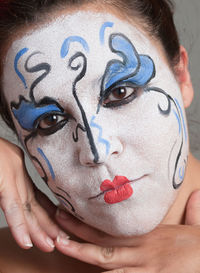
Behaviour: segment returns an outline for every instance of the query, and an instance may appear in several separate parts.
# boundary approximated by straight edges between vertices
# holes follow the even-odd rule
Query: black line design
[[[86,132],[86,130],[79,122],[76,127],[76,130],[74,134],[73,132],[73,138],[74,142],[78,142],[79,138],[78,135],[78,131],[79,129],[83,131],[84,132]]]
[[[31,159],[36,162],[37,162],[37,163],[40,167],[41,168],[44,175],[45,176],[41,177],[47,185],[48,183],[48,177],[46,173],[44,168],[41,163],[36,157],[32,156],[31,155]]]
[[[51,190],[57,197],[62,198],[66,203],[67,201],[67,203],[70,207],[71,211],[75,213],[76,212],[75,209],[69,200],[68,200],[62,195],[53,191],[54,190]]]
[[[86,114],[82,105],[81,104],[77,95],[76,88],[77,83],[85,76],[87,69],[87,59],[85,55],[81,52],[78,52],[70,58],[68,67],[75,71],[79,70],[82,66],[82,69],[76,78],[73,84],[73,95],[80,110],[82,117],[82,118],[87,135],[92,153],[94,157],[94,163],[98,163],[99,159],[99,156],[94,140],[89,124],[89,123],[87,119]],[[81,58],[83,62],[82,64],[80,63],[77,64],[79,65],[74,66],[73,63],[76,59],[76,62],[78,58]]]
[[[170,178],[170,163],[172,154],[174,149],[176,145],[178,140],[176,140],[172,147],[171,152],[170,150],[170,155],[168,161],[168,170],[169,180]]]
[[[66,191],[59,187],[56,188],[64,193],[71,199],[71,197]]]
[[[121,33],[112,33],[109,38],[109,47],[111,51],[121,57],[122,61],[115,59],[109,61],[106,67],[102,80],[100,90],[100,99],[99,104],[97,108],[97,114],[98,114],[103,101],[108,95],[109,91],[120,84],[129,80],[130,82],[135,83],[134,81],[138,75],[143,73],[144,79],[141,80],[140,83],[138,81],[137,87],[142,87],[149,83],[151,79],[155,77],[156,72],[154,63],[150,56],[146,55],[140,55],[130,40],[126,36]],[[118,79],[108,87],[106,87],[107,83],[106,82],[110,72],[115,65],[114,71],[117,76],[118,74]],[[117,43],[117,48],[113,44],[114,39],[121,39],[122,43],[121,45]],[[125,46],[126,42],[130,47],[129,49]],[[141,67],[145,68],[141,73]],[[136,63],[133,65],[134,61]]]
[[[51,70],[51,66],[47,63],[41,63],[35,66],[31,67],[28,66],[30,59],[34,56],[38,54],[42,54],[41,52],[37,51],[38,52],[34,52],[30,55],[27,58],[24,66],[26,71],[29,73],[33,73],[43,71],[44,69],[44,73],[37,78],[31,85],[29,93],[30,101],[24,98],[24,96],[19,96],[19,101],[18,103],[14,102],[11,102],[11,111],[14,107],[17,110],[20,106],[23,101],[32,104],[36,107],[40,107],[40,106],[45,104],[52,103],[58,105],[54,100],[46,97],[38,103],[36,103],[35,98],[33,93],[35,88],[43,79],[47,77]],[[43,180],[47,183],[48,183],[48,178],[44,168],[42,164],[35,156],[31,155],[31,154],[28,148],[28,141],[37,136],[37,131],[33,129],[30,134],[25,137],[24,141],[24,145],[29,154],[30,158],[34,161],[38,163],[41,168],[44,174]]]
[[[35,102],[35,99],[33,93],[35,87],[49,74],[51,70],[51,66],[47,63],[41,63],[37,65],[30,68],[29,66],[28,68],[28,63],[30,59],[34,56],[38,54],[43,54],[40,52],[34,52],[28,57],[25,63],[25,70],[30,73],[40,72],[40,71],[44,70],[45,72],[36,79],[32,84],[30,88],[30,99]]]
[[[172,104],[172,101],[175,106],[181,122],[181,119],[183,124],[183,122],[184,122],[181,117],[181,115],[178,107],[176,103],[172,97],[163,90],[161,88],[155,87],[150,87],[143,90],[146,92],[157,92],[162,94],[166,97],[168,102],[168,106],[166,110],[162,109],[158,103],[158,108],[161,114],[165,115],[165,116],[170,114],[171,110],[171,102]],[[181,143],[177,157],[175,162],[173,178],[173,185],[174,189],[177,189],[182,185],[183,181],[183,180],[179,183],[177,184],[175,180],[176,175],[179,162],[180,159],[182,154],[183,144],[184,144],[183,139],[184,139],[183,134],[184,129],[182,123],[182,137]],[[185,165],[187,161],[187,159],[186,158],[184,161]],[[172,151],[171,152],[172,154]]]
[[[78,218],[82,221],[84,221],[84,218],[78,214],[77,214],[75,209],[69,200],[68,200],[62,195],[53,191],[52,191],[58,198],[63,199],[64,205],[66,205],[64,206],[69,205],[69,209],[71,210],[71,214],[72,212],[74,216]],[[57,188],[62,191],[68,196],[68,193],[67,193],[60,188]]]

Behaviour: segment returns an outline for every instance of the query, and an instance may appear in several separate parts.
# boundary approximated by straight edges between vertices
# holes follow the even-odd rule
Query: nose
[[[79,161],[82,166],[95,167],[93,166],[101,165],[108,161],[111,157],[117,157],[121,154],[123,150],[123,146],[119,138],[118,137],[113,135],[113,134],[109,136],[108,131],[110,130],[104,130],[103,127],[96,122],[95,117],[92,117],[91,121],[90,122],[90,131],[91,135],[87,136],[89,135],[87,133],[83,134],[81,140],[79,144]],[[91,145],[92,141],[88,139],[92,136],[94,145],[95,146]]]

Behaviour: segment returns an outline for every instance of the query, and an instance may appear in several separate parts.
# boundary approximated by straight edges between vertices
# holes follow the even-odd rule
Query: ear
[[[180,46],[180,59],[178,64],[176,65],[175,70],[176,77],[180,87],[185,108],[189,107],[193,99],[194,92],[191,80],[190,75],[188,68],[188,55],[186,49],[182,46]]]

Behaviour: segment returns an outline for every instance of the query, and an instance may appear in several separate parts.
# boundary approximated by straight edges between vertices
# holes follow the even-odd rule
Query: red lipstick
[[[100,187],[100,189],[104,194],[104,198],[105,202],[109,204],[113,204],[121,202],[131,197],[133,193],[133,190],[130,184],[128,184],[132,181],[130,181],[124,176],[115,176],[114,180],[112,181],[108,180],[108,179],[103,181]]]

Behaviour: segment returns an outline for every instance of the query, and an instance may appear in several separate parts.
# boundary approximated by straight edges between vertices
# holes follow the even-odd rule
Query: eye
[[[63,116],[61,116],[57,114],[52,114],[47,116],[39,122],[38,127],[41,129],[46,129],[56,125],[60,122],[64,120],[66,118]]]
[[[106,97],[103,101],[103,106],[106,107],[115,107],[127,104],[136,98],[138,94],[139,89],[138,87],[124,86],[120,86],[114,88],[109,91],[107,96]]]
[[[37,121],[35,125],[35,127],[39,134],[44,135],[50,135],[55,133],[59,130],[63,128],[69,121],[69,119],[72,117],[68,114],[54,113],[49,113],[40,117]]]

